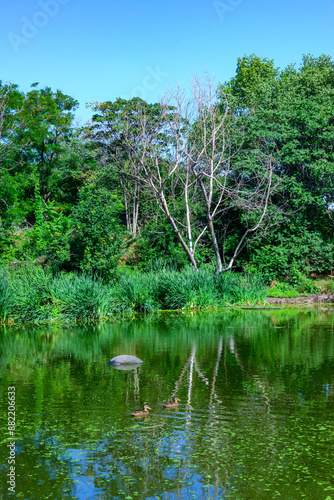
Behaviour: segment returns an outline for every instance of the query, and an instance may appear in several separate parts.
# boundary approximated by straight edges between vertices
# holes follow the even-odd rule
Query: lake
[[[175,312],[118,316],[106,323],[43,326],[3,327],[0,332],[0,398],[1,404],[0,497],[24,499],[128,499],[306,499],[328,500],[334,497],[334,306],[325,305],[312,308],[250,309],[228,309],[217,312]],[[110,359],[121,354],[135,355],[145,361],[140,367],[130,371],[119,370],[107,364]],[[15,432],[11,437],[8,430],[8,390],[10,386],[11,403],[15,403]],[[141,408],[145,402],[151,407],[149,417],[133,418],[130,413]],[[162,403],[177,395],[181,400],[178,408],[165,410]],[[15,494],[8,491],[11,477],[15,484]],[[9,460],[14,457],[15,463],[10,476]]]

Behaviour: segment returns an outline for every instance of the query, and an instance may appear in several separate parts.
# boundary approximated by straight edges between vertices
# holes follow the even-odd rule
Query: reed
[[[137,312],[151,312],[156,309],[159,309],[161,304],[158,298],[158,274],[153,272],[141,273],[137,272],[129,275],[123,275],[118,283],[114,288],[114,294],[116,303],[119,311],[124,312],[136,311]]]
[[[87,275],[79,274],[62,275],[54,279],[53,286],[54,292],[58,302],[58,312],[65,320],[91,320],[100,319],[106,316],[113,308],[113,300],[110,287],[106,285],[98,278]]]
[[[81,274],[61,274],[55,277],[49,272],[41,268],[35,267],[28,267],[12,277],[13,287],[15,291],[15,303],[13,308],[13,315],[15,320],[35,322],[62,320],[100,319],[106,316],[113,307],[113,300],[110,287],[104,285],[101,279]]]
[[[6,321],[11,315],[15,305],[15,291],[9,278],[8,272],[4,269],[0,269],[0,323]]]
[[[15,321],[41,322],[50,321],[97,320],[105,318],[112,313],[123,312],[150,312],[160,309],[202,309],[237,304],[252,304],[263,302],[266,297],[266,287],[264,282],[259,276],[224,273],[218,276],[207,269],[197,271],[191,268],[180,271],[166,266],[158,266],[145,272],[134,271],[121,274],[118,281],[113,284],[107,284],[99,277],[81,274],[65,273],[54,276],[48,271],[40,267],[27,266],[14,273],[10,273],[5,269],[0,270],[0,322]]]
[[[14,319],[22,321],[48,321],[52,319],[54,309],[57,305],[57,300],[53,291],[53,278],[51,274],[40,267],[36,267],[27,265],[19,274],[14,274],[12,278],[12,282],[15,293],[15,304],[13,310]]]
[[[244,275],[234,275],[233,279],[234,281],[233,285],[230,289],[230,304],[252,304],[263,303],[266,298],[266,285],[265,281],[261,276],[249,274]]]
[[[219,299],[215,284],[214,275],[207,271],[197,271],[191,268],[181,272],[169,271],[163,271],[159,273],[159,296],[160,300],[167,309],[196,308],[200,308],[211,307],[219,305]]]

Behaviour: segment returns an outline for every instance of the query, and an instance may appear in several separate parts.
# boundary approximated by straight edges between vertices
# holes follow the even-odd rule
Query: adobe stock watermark
[[[146,72],[144,76],[140,85],[137,85],[131,89],[130,95],[125,95],[124,99],[128,100],[134,97],[139,97],[144,100],[146,100],[149,92],[156,90],[163,81],[169,76],[168,72],[161,71],[160,66],[156,64],[155,68],[148,66],[145,67]]]
[[[15,403],[16,398],[15,387],[8,387],[8,432],[9,434],[7,447],[8,449],[8,457],[7,461],[9,466],[9,472],[7,473],[7,477],[8,491],[15,494],[16,492],[16,457],[15,434],[16,422],[15,418],[16,402]]]
[[[225,19],[226,14],[233,12],[237,6],[238,6],[244,1],[242,0],[214,0],[213,4],[212,4],[220,20],[220,21],[224,21]]]
[[[40,29],[45,27],[48,23],[50,19],[56,17],[60,10],[61,6],[68,4],[71,0],[40,0],[38,4],[41,10],[37,10],[30,19],[26,17],[22,17],[22,25],[20,33],[9,32],[7,37],[15,53],[19,52],[21,46],[25,45],[39,33]]]

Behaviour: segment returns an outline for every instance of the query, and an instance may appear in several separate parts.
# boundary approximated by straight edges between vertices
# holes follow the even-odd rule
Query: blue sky
[[[237,58],[251,53],[274,60],[276,65],[282,68],[291,63],[300,65],[303,53],[318,56],[323,53],[334,56],[334,37],[333,32],[334,0],[322,0],[317,3],[310,0],[247,0],[141,1],[129,0],[122,2],[103,0],[10,0],[2,10],[0,22],[0,79],[18,84],[22,90],[28,91],[32,82],[60,90],[80,101],[77,118],[84,121],[90,118],[91,110],[85,107],[86,102],[113,100],[119,97],[130,98],[136,95],[154,103],[168,87],[181,83],[187,86],[194,73],[200,76],[206,71],[215,76],[215,82],[229,80],[235,73]]]

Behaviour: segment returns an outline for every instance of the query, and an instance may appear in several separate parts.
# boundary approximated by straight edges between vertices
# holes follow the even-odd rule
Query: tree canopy
[[[235,268],[262,272],[270,279],[289,276],[298,269],[306,274],[332,272],[333,255],[334,159],[334,63],[330,56],[304,56],[300,68],[292,64],[283,69],[277,68],[272,60],[251,55],[238,59],[235,77],[215,87],[209,80],[201,81],[195,79],[191,96],[181,88],[170,92],[159,103],[148,103],[139,98],[92,103],[92,120],[82,128],[74,126],[74,114],[79,102],[61,91],[33,84],[26,94],[16,85],[0,81],[0,257],[2,262],[38,259],[58,269],[79,269],[103,275],[110,280],[119,264],[143,267],[148,260],[161,259],[182,267],[188,262],[196,268],[208,264],[218,272]]]

